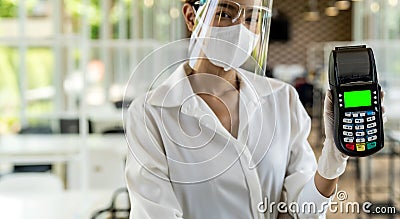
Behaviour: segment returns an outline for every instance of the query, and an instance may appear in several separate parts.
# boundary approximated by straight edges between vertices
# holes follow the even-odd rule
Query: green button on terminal
[[[367,143],[367,148],[368,150],[372,149],[376,147],[376,142],[369,142],[371,143]]]

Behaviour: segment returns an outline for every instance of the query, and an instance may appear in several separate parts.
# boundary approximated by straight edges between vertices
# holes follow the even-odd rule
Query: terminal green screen
[[[344,102],[345,108],[357,107],[370,106],[371,106],[371,91],[369,90],[365,90],[361,91],[358,91],[344,92]]]

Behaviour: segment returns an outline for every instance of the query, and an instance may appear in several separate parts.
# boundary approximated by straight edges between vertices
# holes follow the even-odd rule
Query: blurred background
[[[126,107],[122,102],[125,86],[131,74],[140,61],[151,52],[163,45],[189,36],[181,14],[182,0],[0,0],[0,218],[127,218],[129,207],[124,179],[124,163],[127,149],[122,126],[122,110]],[[339,189],[347,192],[349,201],[370,201],[378,206],[400,207],[400,171],[399,167],[400,117],[400,0],[360,0],[356,1],[314,0],[299,1],[285,0],[275,0],[274,4],[266,75],[283,80],[295,86],[305,107],[312,118],[313,124],[309,140],[317,156],[322,146],[322,103],[327,84],[327,68],[329,53],[336,46],[365,44],[374,50],[381,84],[386,92],[385,99],[388,121],[385,125],[386,136],[385,149],[372,157],[359,159],[350,159],[348,167],[339,184]],[[396,218],[400,215],[387,214],[330,214],[328,218]],[[185,47],[171,51],[170,56],[186,53]],[[137,82],[138,87],[152,79],[144,77]],[[127,98],[133,99],[142,93],[140,88]],[[154,59],[154,69],[160,60]]]

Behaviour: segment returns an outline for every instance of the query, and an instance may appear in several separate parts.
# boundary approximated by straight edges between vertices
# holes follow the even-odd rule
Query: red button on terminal
[[[350,150],[355,150],[355,144],[353,143],[348,143],[347,145],[346,143],[346,148]]]

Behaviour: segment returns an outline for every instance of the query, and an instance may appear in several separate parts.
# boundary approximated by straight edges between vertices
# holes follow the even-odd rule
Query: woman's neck
[[[238,74],[235,70],[231,69],[227,71],[220,67],[214,65],[206,58],[198,60],[193,70],[188,63],[185,66],[185,70],[193,87],[194,91],[206,92],[206,91],[210,92],[215,95],[222,94],[228,91],[237,91],[240,87]]]

